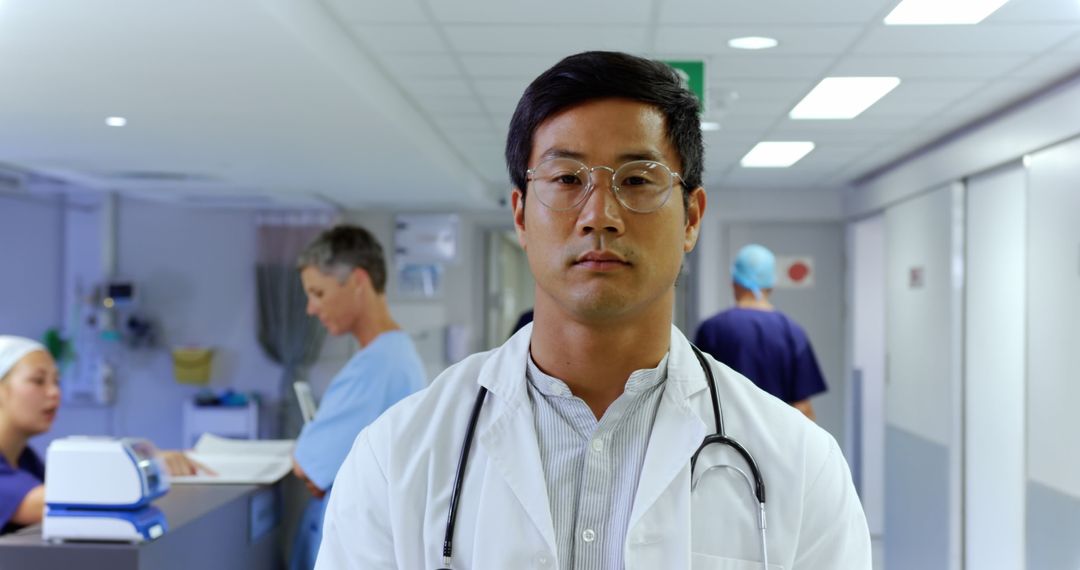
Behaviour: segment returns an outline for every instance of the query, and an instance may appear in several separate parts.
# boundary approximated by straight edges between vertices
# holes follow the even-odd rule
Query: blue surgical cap
[[[738,253],[732,266],[732,278],[735,283],[753,292],[755,296],[760,298],[762,289],[769,289],[774,286],[776,277],[774,254],[767,248],[758,244],[751,244],[742,248]]]

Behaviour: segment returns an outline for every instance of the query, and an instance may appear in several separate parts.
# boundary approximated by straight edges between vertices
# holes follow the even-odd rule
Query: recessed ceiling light
[[[1005,4],[1008,0],[904,0],[884,18],[884,23],[888,25],[968,25],[977,24],[986,18]]]
[[[113,117],[108,117],[105,121],[106,124],[111,127],[121,127],[126,126],[127,122],[126,118],[117,116],[111,116]]]
[[[792,166],[813,150],[815,146],[814,142],[796,141],[772,141],[757,143],[754,148],[741,159],[740,165],[747,168],[784,168]]]
[[[721,128],[721,124],[717,122],[707,121],[702,121],[700,124],[702,131],[719,131]]]
[[[756,50],[774,48],[780,43],[774,38],[757,36],[748,36],[730,39],[728,43],[729,47],[737,49],[750,50]]]
[[[791,119],[851,119],[856,117],[899,85],[900,79],[896,77],[829,77],[824,79],[792,109],[789,115]]]

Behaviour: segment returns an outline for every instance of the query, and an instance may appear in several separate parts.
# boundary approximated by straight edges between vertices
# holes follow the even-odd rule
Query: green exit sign
[[[676,71],[682,79],[685,87],[695,94],[701,104],[702,113],[704,114],[706,110],[707,100],[705,96],[705,65],[704,61],[698,60],[682,60],[680,61],[663,61]]]

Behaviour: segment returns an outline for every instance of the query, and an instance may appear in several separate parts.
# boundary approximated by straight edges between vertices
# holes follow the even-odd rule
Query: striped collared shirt
[[[627,380],[624,391],[609,407],[599,421],[585,402],[572,394],[565,382],[545,374],[537,367],[530,354],[527,367],[528,391],[533,413],[554,528],[560,570],[604,570],[625,568],[624,543],[647,448],[667,374],[667,354],[656,368],[636,371]]]

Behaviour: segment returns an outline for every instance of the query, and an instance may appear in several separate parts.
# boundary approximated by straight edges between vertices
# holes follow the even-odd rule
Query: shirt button
[[[604,445],[603,440],[597,438],[592,440],[591,446],[594,451],[599,452],[603,451]]]
[[[548,557],[544,555],[540,555],[537,559],[537,561],[538,565],[543,567],[548,566],[549,562],[549,561]]]
[[[591,529],[585,529],[582,534],[582,538],[585,542],[590,543],[594,541],[596,537],[596,533]]]

